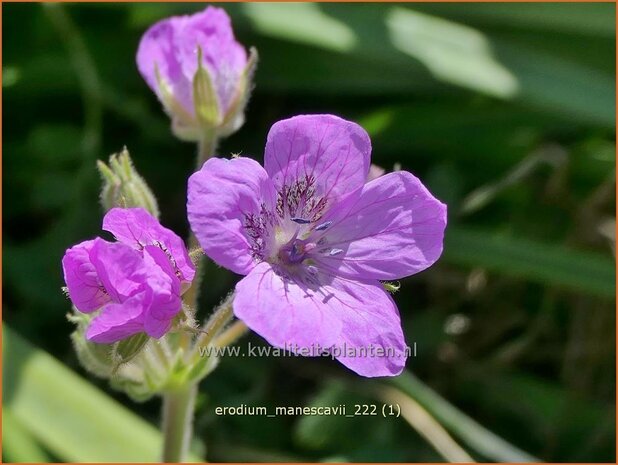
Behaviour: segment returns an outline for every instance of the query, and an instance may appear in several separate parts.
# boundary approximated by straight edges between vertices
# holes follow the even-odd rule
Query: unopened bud
[[[252,79],[257,60],[257,52],[252,48],[248,54],[242,45],[235,39],[230,18],[222,9],[210,6],[203,11],[190,16],[166,18],[152,26],[142,37],[137,54],[138,69],[148,84],[158,97],[172,121],[172,129],[176,137],[182,140],[196,142],[226,136],[236,131],[244,123],[244,110],[252,88]]]
[[[114,363],[112,355],[112,345],[108,344],[99,344],[88,341],[84,335],[92,317],[88,315],[74,311],[74,313],[66,315],[69,320],[77,325],[71,336],[75,352],[80,363],[87,371],[96,376],[102,378],[110,378],[114,370]]]
[[[120,153],[111,155],[108,165],[100,161],[97,162],[97,167],[102,177],[103,185],[100,198],[103,209],[107,211],[115,207],[127,208],[134,207],[141,207],[145,209],[158,219],[159,211],[156,198],[144,180],[136,171],[128,151],[125,147]]]

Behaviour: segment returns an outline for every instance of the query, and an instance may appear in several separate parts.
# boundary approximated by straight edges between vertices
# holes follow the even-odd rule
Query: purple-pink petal
[[[190,282],[195,274],[195,267],[191,261],[184,243],[181,238],[172,231],[162,226],[158,221],[144,209],[139,208],[114,208],[108,211],[103,220],[103,229],[112,233],[117,240],[139,250],[149,245],[155,245],[163,250],[176,270],[179,272],[181,281]]]
[[[192,95],[192,80],[187,78],[184,74],[178,56],[178,51],[174,39],[176,30],[182,27],[182,19],[174,17],[159,21],[149,28],[143,36],[138,47],[137,58],[137,65],[140,73],[161,102],[165,104],[163,94],[156,75],[157,69],[160,77],[168,87],[175,98],[189,115],[194,115]]]
[[[406,361],[405,343],[397,309],[391,298],[382,288],[379,282],[356,282],[320,273],[316,276],[320,284],[311,284],[301,277],[290,275],[264,262],[256,266],[253,271],[236,285],[236,295],[233,305],[235,315],[246,323],[248,327],[266,339],[270,344],[287,350],[310,349],[313,355],[319,355],[318,350],[330,350],[339,361],[359,374],[370,377],[395,375],[401,373]]]
[[[149,311],[150,315],[159,320],[170,320],[181,310],[181,300],[179,294],[179,282],[177,278],[169,272],[168,265],[164,260],[164,256],[160,250],[153,246],[149,246],[145,251],[144,258],[144,265],[146,269],[146,274],[144,283],[152,297],[151,307]]]
[[[208,70],[216,90],[222,115],[226,113],[236,94],[239,81],[247,64],[247,54],[243,46],[238,43],[235,39],[230,18],[224,10],[210,5],[203,11],[190,16],[182,17],[182,26],[177,29],[175,38],[175,44],[178,50],[178,56],[185,77],[191,81],[197,70],[196,50],[199,45],[203,54],[203,64]]]
[[[159,247],[152,245],[144,247],[143,253],[145,264],[151,269],[156,271],[156,273],[149,273],[158,276],[162,273],[158,271],[162,271],[167,278],[166,282],[174,294],[179,295],[181,294],[181,288],[180,281],[174,268],[167,255]]]
[[[146,276],[146,269],[143,262],[142,254],[138,251],[122,243],[110,243],[98,238],[96,238],[90,254],[91,260],[96,270],[98,276],[103,286],[114,302],[122,302],[135,294],[141,290],[143,282]]]
[[[133,335],[144,331],[143,325],[145,308],[147,304],[145,301],[145,291],[133,296],[122,303],[109,303],[104,307],[99,315],[92,320],[86,332],[86,338],[92,342],[108,344],[119,341]]]
[[[157,286],[150,282],[143,295],[143,309],[142,319],[144,332],[151,337],[158,339],[168,332],[171,327],[174,318],[179,312],[181,308],[181,302],[178,296],[168,292],[170,287],[165,285],[163,280]]]
[[[298,183],[315,183],[313,198],[318,199],[324,198],[331,205],[343,196],[362,187],[367,177],[370,163],[371,143],[366,131],[358,125],[332,115],[302,115],[275,123],[268,134],[265,151],[264,166],[278,191],[291,187]]]
[[[235,315],[246,323],[249,327],[267,340],[272,345],[292,351],[295,345],[299,348],[310,348],[314,343],[327,348],[336,342],[341,330],[340,312],[345,311],[339,303],[338,299],[332,299],[320,289],[314,290],[281,276],[267,262],[262,262],[253,269],[250,274],[236,284],[236,294],[233,304]]]
[[[170,330],[172,323],[172,319],[162,318],[164,319],[159,319],[150,314],[146,314],[144,320],[144,325],[143,323],[144,330],[150,337],[158,339],[164,335]]]
[[[328,284],[328,289],[339,297],[345,304],[345,310],[338,314],[342,324],[342,331],[336,343],[341,350],[341,355],[336,359],[360,375],[368,377],[393,376],[400,374],[404,369],[407,358],[406,345],[396,304],[379,282],[365,282],[348,280],[337,276]]]
[[[347,199],[331,209],[323,219],[334,222],[324,235],[329,248],[340,248],[343,252],[336,255],[323,254],[319,256],[319,265],[341,276],[363,279],[399,279],[420,272],[433,264],[441,256],[446,219],[446,206],[434,197],[414,175],[404,171],[399,171],[382,176],[366,184],[360,196]]]
[[[254,243],[250,235],[254,229],[246,229],[247,221],[254,217],[259,222],[263,211],[274,211],[275,193],[271,182],[263,168],[252,159],[241,157],[229,160],[218,158],[209,159],[202,168],[189,178],[187,212],[191,227],[205,253],[218,264],[240,274],[248,274],[254,267],[258,244]],[[262,240],[268,240],[266,234]]]
[[[95,243],[94,239],[78,244],[67,250],[62,260],[63,269],[65,282],[67,286],[70,299],[78,310],[84,313],[89,313],[100,308],[104,304],[110,301],[110,297],[106,292],[98,276],[95,268],[90,259],[90,252]]]

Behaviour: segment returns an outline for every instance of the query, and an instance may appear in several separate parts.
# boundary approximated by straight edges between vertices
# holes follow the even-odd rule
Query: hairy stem
[[[218,347],[225,347],[231,345],[239,339],[248,332],[248,328],[244,322],[239,320],[230,325],[228,328],[223,331],[214,339],[213,344]]]
[[[199,170],[206,161],[213,156],[216,150],[218,144],[218,140],[215,134],[211,132],[207,132],[204,136],[198,143],[198,150],[196,164],[196,169]]]
[[[165,393],[163,397],[163,435],[164,439],[163,452],[163,462],[182,462],[186,460],[189,444],[192,437],[194,412],[197,393],[197,384],[193,383]],[[192,285],[183,296],[184,304],[195,312],[197,311],[199,293],[205,260],[202,254],[195,262],[196,272]],[[196,167],[200,169],[204,162],[213,155],[217,144],[217,139],[214,133],[206,134],[198,144]],[[191,352],[193,336],[187,332],[181,332],[179,340],[179,348],[187,353]],[[196,236],[191,232],[188,241],[188,249],[192,250],[199,246]]]
[[[202,254],[194,260],[196,272],[191,286],[184,295],[183,299],[186,305],[195,312],[197,312],[198,300],[204,269],[205,260],[202,252]],[[198,144],[198,150],[197,155],[196,168],[200,169],[204,162],[213,155],[218,142],[214,133],[207,133]],[[199,244],[195,236],[191,231],[188,241],[188,250],[199,249]],[[180,347],[188,351],[190,346],[191,338],[188,334],[183,334],[180,340]]]
[[[196,261],[196,273],[191,286],[184,295],[184,300],[187,305],[195,311],[197,310],[198,297],[202,279],[204,263],[203,253]],[[196,165],[196,169],[200,169],[205,161],[214,155],[218,141],[214,134],[206,134],[198,144],[198,148]],[[188,245],[189,251],[200,247],[195,235],[191,232],[188,241]]]
[[[178,463],[186,461],[193,428],[193,419],[197,389],[197,384],[190,384],[165,393],[163,397],[163,421],[162,430],[164,441],[162,461],[166,463]]]
[[[207,347],[214,340],[225,326],[233,317],[233,312],[232,305],[234,297],[234,294],[230,294],[220,305],[209,318],[205,326],[202,335],[197,340],[195,346],[194,355],[198,353],[200,347]]]

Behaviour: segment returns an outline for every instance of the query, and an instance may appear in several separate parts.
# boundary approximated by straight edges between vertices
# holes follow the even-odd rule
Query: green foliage
[[[7,452],[14,451],[13,461],[25,458],[35,462],[38,457],[45,457],[38,443],[62,460],[77,462],[144,462],[157,460],[162,441],[160,434],[153,425],[147,423],[46,353],[36,348],[5,326],[3,333],[3,352],[5,362],[3,366],[3,425],[18,426],[17,431],[11,427]]]
[[[396,164],[420,177],[450,209],[443,259],[428,271],[402,281],[396,294],[408,343],[417,343],[418,354],[408,361],[408,374],[387,383],[417,403],[474,459],[519,461],[534,457],[549,461],[615,461],[615,255],[615,4],[283,4],[226,4],[240,40],[260,53],[245,125],[220,145],[219,154],[240,153],[260,159],[269,125],[292,114],[330,112],[360,122],[372,136],[374,162],[390,171]],[[142,32],[153,22],[168,15],[190,13],[203,5],[171,3],[61,5],[9,4],[3,6],[4,195],[3,216],[3,316],[14,331],[4,331],[3,459],[18,461],[68,460],[73,461],[156,460],[159,446],[157,401],[136,405],[98,380],[79,378],[65,315],[71,306],[63,296],[60,261],[66,247],[100,233],[99,182],[95,163],[128,146],[136,169],[158,197],[162,223],[186,236],[185,212],[186,180],[194,165],[195,146],[175,140],[166,114],[138,74],[133,58]],[[439,461],[445,458],[402,419],[384,418],[217,416],[215,406],[298,406],[379,402],[369,384],[328,359],[221,358],[217,371],[201,389],[195,435],[208,445],[206,458],[217,461],[345,460],[358,461]],[[203,283],[202,312],[220,302],[238,278],[209,262]],[[33,349],[22,336],[46,350]],[[252,334],[251,344],[264,343]]]
[[[482,231],[476,231],[463,228],[450,228],[446,241],[444,260],[450,263],[480,267],[515,276],[522,276],[534,281],[571,288],[610,299],[615,296],[615,262],[610,258],[602,255],[573,250],[567,247],[551,245],[515,237],[501,236]]]

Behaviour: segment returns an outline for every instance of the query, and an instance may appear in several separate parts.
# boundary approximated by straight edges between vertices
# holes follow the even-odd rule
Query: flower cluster
[[[278,122],[270,130],[266,143],[264,168],[250,158],[210,159],[189,179],[187,208],[190,224],[206,254],[220,265],[245,276],[237,285],[233,307],[236,316],[273,345],[307,347],[316,343],[323,347],[379,345],[390,350],[388,357],[338,357],[339,361],[361,375],[378,376],[399,374],[405,364],[405,343],[396,305],[379,280],[395,280],[421,271],[433,264],[441,254],[446,220],[446,206],[433,197],[418,179],[408,172],[401,171],[379,176],[369,182],[371,144],[367,133],[358,125],[331,115],[306,115]]]
[[[384,170],[370,163],[371,143],[368,134],[359,125],[332,115],[303,115],[274,123],[267,137],[263,166],[248,157],[210,158],[188,181],[187,215],[192,229],[205,254],[220,265],[244,277],[237,283],[232,303],[234,315],[275,347],[326,347],[347,367],[364,376],[389,376],[402,372],[408,353],[397,307],[388,291],[395,287],[385,282],[410,276],[431,266],[442,253],[447,207],[433,196],[417,178],[405,170],[384,174]],[[143,208],[113,208],[104,216],[103,229],[112,233],[119,242],[109,242],[97,237],[68,249],[62,261],[68,293],[77,311],[87,314],[95,312],[86,332],[87,340],[98,343],[114,343],[140,333],[158,339],[171,329],[183,305],[181,295],[191,284],[196,272],[181,238],[163,226]],[[171,116],[174,133],[180,138],[204,143],[235,131],[242,123],[255,59],[235,40],[229,17],[219,8],[210,7],[195,15],[168,18],[153,25],[142,37],[137,55],[138,69]],[[138,205],[157,212],[156,200],[132,166],[127,155],[98,166],[106,182],[102,198],[104,206],[123,204]],[[381,355],[361,357],[339,349],[343,347],[358,349],[369,346],[382,348]],[[228,320],[220,322],[216,311],[207,327],[221,329]],[[186,373],[195,371],[189,359]]]
[[[119,242],[109,242],[99,238],[83,242],[67,250],[62,261],[64,276],[69,295],[76,309],[83,313],[91,313],[100,310],[99,314],[93,318],[86,333],[87,339],[99,343],[112,343],[143,332],[152,337],[159,338],[168,331],[174,318],[181,309],[181,293],[193,280],[195,270],[182,240],[174,233],[163,226],[143,208],[132,208],[128,209],[114,208],[104,216],[103,229],[112,233]]]

